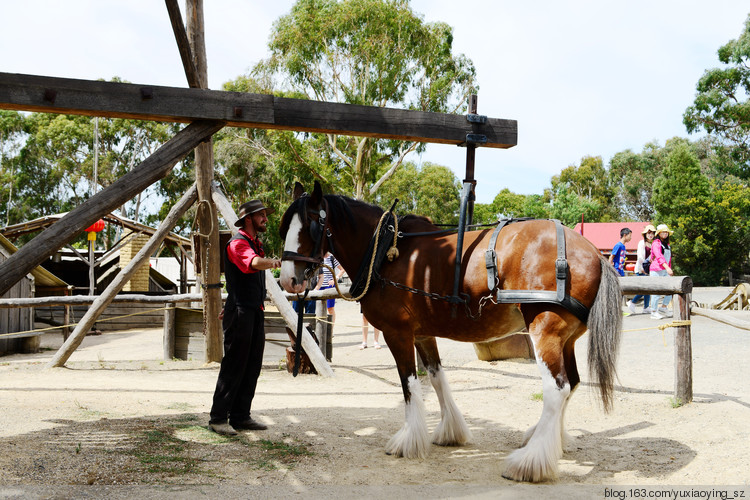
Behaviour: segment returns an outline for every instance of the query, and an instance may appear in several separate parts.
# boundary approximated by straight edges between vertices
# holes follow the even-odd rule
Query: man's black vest
[[[261,249],[257,247],[253,240],[239,233],[230,239],[224,250],[224,257],[226,285],[228,295],[227,304],[227,309],[231,309],[235,306],[239,306],[245,308],[261,308],[266,294],[265,279],[265,271],[260,271],[249,273],[243,273],[228,257],[228,248],[232,241],[243,238],[260,257]]]

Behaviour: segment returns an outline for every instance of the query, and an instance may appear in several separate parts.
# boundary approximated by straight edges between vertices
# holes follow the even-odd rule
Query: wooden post
[[[297,322],[297,312],[292,308],[278,284],[270,271],[265,271],[267,291],[271,299],[277,307],[282,316],[287,324],[296,328]],[[302,330],[302,346],[320,376],[333,377],[333,372],[326,360],[318,345],[305,327]]]
[[[223,122],[213,121],[197,121],[185,128],[140,164],[112,184],[81,204],[43,231],[30,242],[26,244],[0,265],[0,296],[51,255],[82,232],[89,226],[168,174],[174,165],[205,139],[223,127]]]
[[[675,398],[681,404],[685,404],[689,403],[693,400],[692,381],[692,360],[691,329],[689,325],[683,326],[676,326],[674,335],[675,351]],[[675,294],[673,298],[674,317],[678,321],[690,321],[690,311],[691,293],[686,294]]]
[[[164,329],[163,338],[164,360],[172,360],[175,356],[175,329],[176,309],[174,305],[166,306],[164,313]]]
[[[150,239],[125,268],[120,271],[99,297],[94,302],[85,314],[71,335],[64,343],[46,367],[62,367],[82,341],[86,334],[104,309],[110,304],[115,296],[128,281],[139,267],[147,261],[151,254],[157,249],[176,223],[194,202],[197,196],[195,184],[182,197],[172,208]]]
[[[213,154],[213,144],[210,139],[196,147],[195,153],[196,182],[198,190],[199,207],[198,212],[198,224],[202,240],[200,257],[201,261],[204,330],[205,338],[205,362],[221,362],[223,355],[223,341],[219,315],[221,311],[221,288],[220,275],[221,253],[219,235],[218,218],[211,194],[214,175]],[[186,18],[187,38],[190,45],[198,85],[203,89],[208,89],[207,66],[204,31],[203,0],[186,0]]]
[[[324,354],[327,361],[331,361],[332,357],[332,352],[329,352],[328,348],[329,340],[329,331],[330,333],[327,322],[330,318],[327,313],[326,300],[315,300],[315,315],[316,319],[315,324],[315,333],[321,350]]]

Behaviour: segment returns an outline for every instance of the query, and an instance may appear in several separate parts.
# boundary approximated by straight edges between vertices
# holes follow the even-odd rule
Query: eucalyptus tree
[[[750,16],[748,16],[740,36],[718,49],[718,57],[721,67],[707,70],[697,83],[697,93],[692,105],[687,108],[683,116],[683,122],[691,134],[702,129],[719,140],[721,146],[734,161],[723,163],[724,168],[732,174],[745,179],[750,179]]]
[[[446,23],[428,23],[412,10],[407,0],[298,0],[289,13],[276,21],[269,41],[270,57],[254,67],[255,78],[275,88],[277,79],[290,92],[310,99],[382,107],[393,107],[436,112],[456,113],[465,110],[469,95],[477,90],[473,63],[463,55],[453,55],[453,29]],[[366,137],[349,137],[329,134],[312,142],[314,151],[324,145],[328,151],[322,157],[328,168],[304,160],[310,156],[298,153],[295,166],[309,175],[324,175],[327,183],[360,199],[371,198],[402,164],[408,154],[424,146],[414,142],[379,140]],[[299,151],[299,145],[290,140],[289,144]],[[317,135],[302,137],[305,143]]]

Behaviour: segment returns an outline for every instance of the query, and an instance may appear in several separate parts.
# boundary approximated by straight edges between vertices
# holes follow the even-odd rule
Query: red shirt
[[[239,233],[253,241],[259,250],[259,254],[255,252],[247,241],[243,239],[238,239],[231,241],[227,249],[227,253],[229,260],[237,266],[242,272],[247,274],[259,271],[252,267],[252,262],[255,257],[264,257],[264,253],[262,243],[256,238],[254,238],[240,228]]]

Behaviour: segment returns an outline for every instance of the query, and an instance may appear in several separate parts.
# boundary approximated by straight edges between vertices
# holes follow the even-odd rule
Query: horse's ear
[[[295,184],[293,192],[293,198],[295,201],[301,197],[304,193],[304,188],[301,183],[297,182],[295,182]]]
[[[319,206],[322,200],[323,194],[322,189],[320,183],[316,180],[314,184],[314,187],[311,198],[311,204],[314,206]]]

